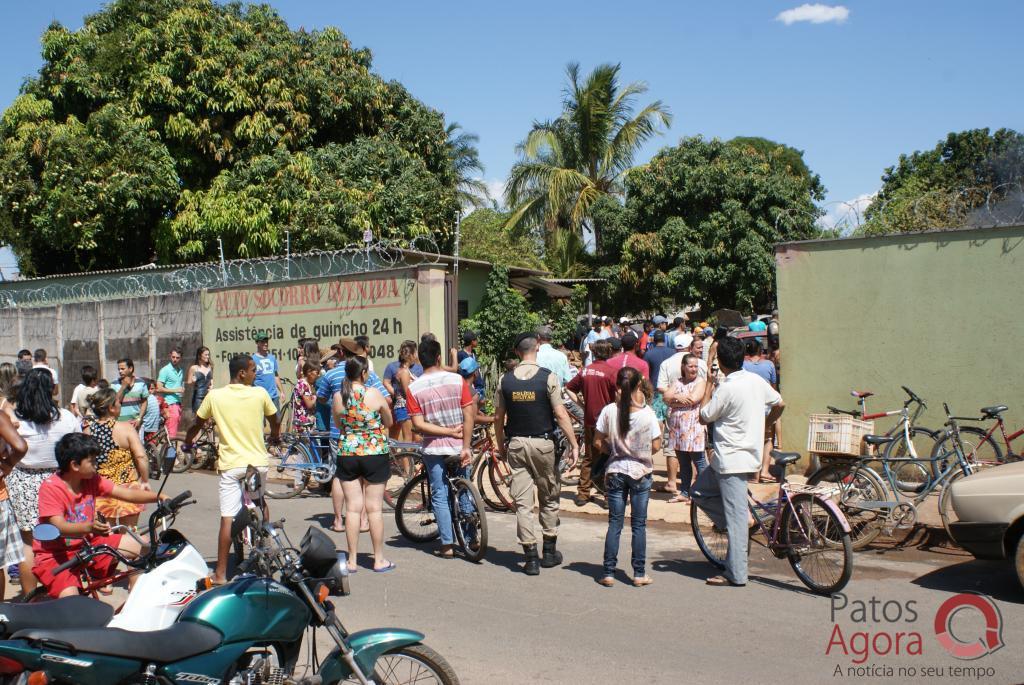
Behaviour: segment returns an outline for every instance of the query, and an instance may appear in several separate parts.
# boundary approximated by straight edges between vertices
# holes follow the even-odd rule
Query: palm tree
[[[478,135],[462,131],[460,123],[452,122],[446,128],[448,152],[456,178],[456,193],[460,208],[481,208],[490,206],[491,200],[486,184],[472,172],[483,174],[485,170],[479,158],[479,153],[476,145],[480,139]]]
[[[512,168],[506,187],[506,204],[513,209],[508,220],[511,226],[542,226],[550,241],[557,229],[569,230],[581,236],[592,231],[596,250],[602,246],[599,228],[590,221],[590,207],[604,194],[622,195],[624,174],[632,167],[636,151],[649,139],[671,125],[672,116],[662,101],[654,101],[635,113],[635,99],[648,90],[644,82],[634,82],[621,87],[619,80],[620,65],[599,65],[581,82],[579,63],[572,62],[567,67],[568,84],[563,92],[563,113],[553,121],[535,122],[529,136],[516,148],[521,157]]]

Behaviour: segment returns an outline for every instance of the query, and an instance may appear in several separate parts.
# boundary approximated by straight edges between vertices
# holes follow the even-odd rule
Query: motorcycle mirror
[[[33,530],[33,538],[38,541],[45,542],[56,540],[61,536],[58,528],[51,524],[44,523],[36,525]]]

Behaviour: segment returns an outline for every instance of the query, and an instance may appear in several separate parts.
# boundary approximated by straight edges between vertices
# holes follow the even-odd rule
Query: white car
[[[979,559],[1009,559],[1014,566],[1019,581],[1024,587],[1024,462],[1014,462],[986,469],[951,484],[952,506],[959,520],[950,524],[950,531],[954,541]]]

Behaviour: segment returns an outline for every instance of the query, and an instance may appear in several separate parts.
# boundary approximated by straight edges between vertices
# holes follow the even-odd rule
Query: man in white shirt
[[[717,355],[719,367],[725,376],[720,386],[713,391],[714,383],[707,383],[700,411],[701,424],[715,423],[715,441],[711,465],[699,475],[691,491],[693,502],[709,515],[716,528],[727,530],[729,541],[724,574],[707,579],[707,584],[718,586],[741,586],[747,583],[747,561],[750,518],[747,501],[747,481],[760,469],[765,421],[777,421],[784,408],[782,397],[772,387],[756,374],[742,370],[745,349],[739,339],[728,337],[712,345],[711,355]]]

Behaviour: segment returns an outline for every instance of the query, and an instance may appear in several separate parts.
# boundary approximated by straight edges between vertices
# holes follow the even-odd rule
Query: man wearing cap
[[[539,344],[536,357],[538,366],[551,372],[559,383],[560,387],[566,385],[572,377],[567,356],[552,346],[553,331],[551,327],[544,325],[537,328],[536,334]]]
[[[501,378],[495,398],[495,432],[500,455],[507,460],[512,470],[511,493],[516,503],[517,534],[525,555],[524,574],[539,575],[540,567],[551,568],[562,563],[562,555],[557,550],[558,518],[560,487],[554,436],[556,422],[570,443],[569,459],[572,466],[579,457],[579,449],[569,416],[563,404],[559,383],[551,372],[537,364],[538,339],[535,332],[519,334],[515,342],[515,352],[521,362]],[[539,558],[533,520],[533,508],[535,492],[543,535],[543,559]]]
[[[263,388],[268,394],[275,407],[280,408],[280,398],[282,394],[278,361],[275,355],[269,351],[269,335],[265,332],[259,332],[256,336],[256,353],[251,356],[256,366],[256,377],[253,385]]]
[[[638,371],[646,378],[650,381],[650,368],[647,362],[637,356],[636,351],[638,340],[634,332],[628,331],[621,339],[621,351],[616,354],[607,361],[608,365],[612,367],[617,373],[620,368],[627,367],[633,368]]]

